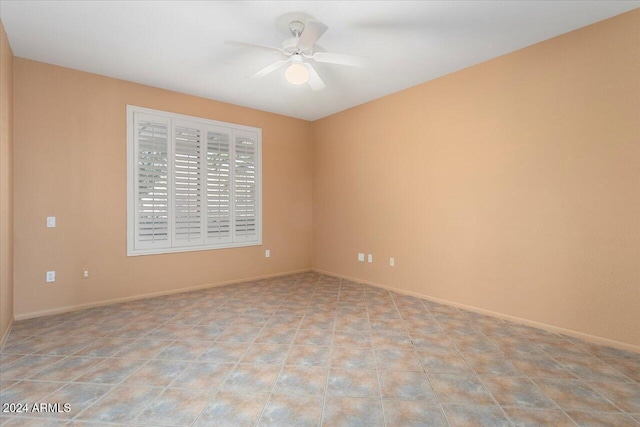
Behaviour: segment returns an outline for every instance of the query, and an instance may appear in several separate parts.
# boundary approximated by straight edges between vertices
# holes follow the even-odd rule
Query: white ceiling
[[[242,2],[238,1],[24,1],[0,0],[0,14],[15,56],[26,58],[308,120],[314,120],[504,54],[578,28],[639,7],[640,1],[293,1]],[[314,65],[328,87],[315,93],[307,86],[294,86],[286,83],[283,68],[259,80],[247,80],[248,76],[280,58],[274,53],[224,45],[223,40],[235,40],[279,47],[287,36],[276,27],[277,18],[292,12],[303,12],[330,26],[318,45],[330,52],[369,56],[372,63],[364,69],[324,64]]]

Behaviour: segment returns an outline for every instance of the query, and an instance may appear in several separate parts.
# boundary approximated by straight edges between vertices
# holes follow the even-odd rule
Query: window
[[[261,245],[261,129],[209,120],[127,105],[128,193],[128,256]]]

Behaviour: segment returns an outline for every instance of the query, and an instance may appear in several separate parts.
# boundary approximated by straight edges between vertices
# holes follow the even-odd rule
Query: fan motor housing
[[[285,40],[282,44],[282,49],[287,52],[290,53],[295,53],[300,52],[300,49],[297,47],[298,39],[294,37],[295,38],[290,38]]]

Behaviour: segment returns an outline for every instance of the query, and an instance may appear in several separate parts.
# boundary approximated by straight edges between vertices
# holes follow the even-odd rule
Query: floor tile
[[[63,338],[59,337],[45,336],[34,336],[18,341],[17,343],[10,345],[5,345],[2,349],[2,353],[15,354],[33,354],[57,343],[63,342]]]
[[[133,421],[137,414],[158,395],[161,393],[162,389],[154,387],[130,386],[117,386],[101,398],[77,417],[78,419],[82,420],[115,423],[127,423]]]
[[[383,425],[385,414],[387,425],[440,425],[446,417],[452,425],[504,424],[504,411],[516,425],[565,425],[569,420],[565,410],[583,425],[640,425],[640,354],[594,344],[577,339],[326,275],[304,273],[151,298],[16,322],[0,355],[0,397],[4,400],[74,400],[83,412],[70,426],[126,425],[136,420],[151,425],[169,423],[205,425],[318,425]],[[39,416],[3,417],[2,423],[25,425],[59,424],[56,419]],[[193,395],[194,407],[179,408],[177,403],[189,400]],[[89,387],[82,391],[70,387]]]
[[[48,381],[71,381],[79,376],[83,373],[105,360],[104,358],[79,357],[69,356],[52,365],[37,372],[29,377],[28,379]]]
[[[25,379],[46,368],[62,360],[63,356],[52,356],[30,355],[25,356],[20,356],[20,358],[11,362],[5,363],[2,364],[2,369],[0,369],[0,378],[3,380],[16,380]]]
[[[8,364],[13,362],[26,356],[18,354],[14,354],[0,353],[0,363],[4,366],[8,365]]]
[[[537,345],[541,347],[546,353],[554,357],[588,357],[589,355],[586,351],[570,341],[558,336],[553,336],[551,337],[546,337],[543,339],[534,339]]]
[[[153,340],[167,340],[171,341],[178,340],[183,340],[190,335],[187,333],[194,327],[190,325],[170,325],[166,324],[160,326],[156,329],[150,332],[142,338]]]
[[[297,330],[302,322],[302,316],[290,315],[275,315],[269,319],[265,325],[265,329],[273,328],[282,329]],[[284,309],[286,313],[292,311],[290,310]]]
[[[143,360],[127,359],[113,359],[109,358],[86,371],[86,372],[75,379],[75,382],[97,383],[104,384],[118,384],[138,369],[145,363]]]
[[[435,402],[435,395],[425,374],[421,372],[401,371],[378,371],[381,394],[383,399],[423,400]]]
[[[298,426],[302,427],[309,426],[318,426],[321,418],[323,401],[322,396],[300,396],[278,395],[271,395],[271,396],[264,409],[258,425],[261,426]]]
[[[275,384],[274,393],[282,394],[301,395],[322,395],[326,387],[328,370],[323,367],[285,366],[280,373]]]
[[[410,336],[414,346],[419,353],[427,353],[431,354],[436,353],[445,353],[450,354],[452,353],[459,354],[455,345],[444,332],[435,334],[420,332],[422,333],[412,333]]]
[[[23,381],[14,384],[0,391],[0,399],[2,403],[34,402],[38,402],[51,393],[65,385],[63,383],[32,381]]]
[[[332,369],[329,371],[327,394],[334,396],[365,397],[379,397],[379,389],[377,375],[375,370],[353,369]]]
[[[467,405],[443,405],[446,416],[451,427],[464,426],[509,426],[510,424],[508,420],[498,406],[492,405],[475,406]]]
[[[369,347],[362,348],[354,347],[334,347],[331,354],[331,368],[349,369],[353,368],[366,369],[376,369],[376,364],[373,349]]]
[[[333,342],[334,347],[372,347],[371,334],[369,330],[336,330],[334,335]]]
[[[377,368],[380,370],[392,370],[415,371],[420,372],[424,370],[413,348],[399,347],[401,348],[379,348],[375,350],[376,362]]]
[[[557,361],[578,378],[586,380],[603,381],[612,381],[628,382],[632,380],[602,361],[594,357],[555,357],[556,362]]]
[[[380,399],[374,399],[328,396],[327,395],[324,408],[322,422],[322,426],[349,427],[354,427],[358,426],[367,427],[383,426],[384,423]]]
[[[369,331],[371,327],[369,320],[364,316],[340,316],[336,321],[335,326],[336,330],[350,330]]]
[[[468,365],[480,376],[506,376],[521,375],[521,373],[512,362],[511,360],[501,355],[477,353],[466,353],[463,356]]]
[[[38,418],[15,417],[5,422],[4,418],[0,418],[0,425],[7,427],[59,427],[68,425],[66,420],[54,420],[48,419],[46,420]]]
[[[84,357],[110,357],[127,347],[135,341],[131,339],[115,338],[107,338],[103,339],[100,339],[76,352],[73,356]]]
[[[494,397],[499,404],[503,406],[513,406],[535,408],[555,408],[555,404],[541,392],[538,388],[529,378],[523,377],[500,377],[493,376],[481,378],[485,386]]]
[[[577,339],[569,338],[575,342],[582,348],[587,352],[597,357],[602,358],[627,358],[625,359],[640,361],[640,355],[639,353],[598,344],[586,342]]]
[[[612,367],[629,378],[637,382],[640,382],[640,360],[636,359],[624,358],[602,358],[601,360],[608,365]]]
[[[171,388],[202,389],[214,390],[221,387],[233,369],[234,364],[221,364],[205,362],[193,362],[187,366],[185,370],[171,383]]]
[[[41,349],[36,353],[41,354],[67,356],[71,355],[96,342],[93,338],[83,337],[68,337],[63,339]]]
[[[223,386],[224,389],[236,391],[249,392],[269,392],[276,380],[282,367],[275,365],[237,365],[233,371],[229,375]]]
[[[434,374],[429,374],[430,382],[438,398],[441,403],[452,403],[473,405],[488,404],[493,404],[493,399],[489,393],[479,380],[478,378],[473,375]]]
[[[536,379],[535,382],[543,393],[557,403],[563,410],[576,410],[612,412],[618,411],[611,403],[579,380],[570,380]]]
[[[451,338],[459,351],[464,354],[475,354],[479,353],[486,354],[496,354],[501,353],[497,346],[482,334],[471,334],[467,335],[452,335]]]
[[[329,366],[331,358],[331,348],[311,345],[293,345],[291,348],[285,363],[286,365],[307,366]]]
[[[408,347],[412,346],[412,341],[410,335],[405,331],[401,332],[387,331],[372,331],[372,341],[374,348],[379,349],[387,348]]]
[[[244,393],[238,393],[226,391],[221,391],[212,398],[193,425],[196,427],[212,427],[216,426],[232,427],[255,426],[259,419],[267,402],[268,394]]]
[[[296,333],[296,329],[265,328],[261,332],[256,338],[255,343],[279,344],[284,345],[292,343]]]
[[[161,340],[155,340],[141,339],[134,342],[128,346],[116,353],[113,357],[120,358],[137,359],[148,360],[153,358],[165,348],[171,344],[171,341]]]
[[[112,385],[84,384],[75,384],[71,383],[55,391],[50,397],[44,397],[44,402],[67,403],[70,405],[70,412],[65,411],[50,413],[41,413],[40,415],[50,418],[61,418],[70,419],[78,415],[111,389]]]
[[[262,329],[253,327],[237,327],[231,326],[222,333],[217,338],[216,342],[249,343],[254,341],[257,336],[258,336]]]
[[[472,374],[473,371],[462,355],[456,352],[454,353],[432,353],[422,352],[418,351],[418,357],[424,369],[428,373],[442,373],[465,374]]]
[[[160,395],[153,399],[143,412],[141,412],[134,422],[157,426],[166,425],[183,425],[188,426],[192,424],[209,401],[210,393],[200,390],[171,389],[171,388],[166,390]]]
[[[183,361],[173,361],[153,360],[148,362],[128,377],[123,383],[127,385],[137,385],[148,386],[165,387],[172,383],[182,372],[189,364]]]
[[[326,331],[314,329],[310,329],[306,330],[300,329],[296,335],[294,341],[294,345],[307,345],[330,346],[332,343],[333,338],[332,334],[328,334]]]
[[[249,348],[242,358],[240,363],[247,364],[255,363],[256,364],[266,364],[279,365],[284,363],[291,346],[285,345],[258,343],[254,343]]]
[[[575,427],[575,424],[562,411],[554,409],[541,409],[521,408],[509,407],[503,409],[507,416],[516,427],[534,427],[543,426],[566,427]]]
[[[216,342],[201,354],[198,360],[219,363],[237,363],[251,345],[247,343],[238,343]]]
[[[198,358],[206,350],[210,348],[213,343],[211,342],[190,340],[188,341],[176,341],[170,344],[155,356],[154,359],[165,360],[175,360],[192,361]]]
[[[446,427],[448,424],[439,405],[431,404],[425,404],[424,402],[383,399],[384,415],[386,421],[386,425],[390,427],[394,426],[403,427],[417,426],[424,427]]]
[[[139,321],[124,326],[116,330],[109,335],[109,337],[116,338],[125,338],[134,339],[142,337],[147,334],[154,330],[158,327],[157,323],[149,321]]]
[[[606,382],[588,382],[587,384],[599,394],[615,403],[615,405],[624,411],[630,413],[640,413],[640,384],[636,383]]]
[[[300,328],[303,329],[314,329],[329,330],[333,331],[335,324],[335,317],[324,316],[314,315],[306,315],[303,319]]]
[[[532,378],[549,378],[556,379],[560,378],[573,379],[577,377],[567,369],[552,358],[548,356],[518,356],[509,358],[515,367],[521,372]]]
[[[638,423],[629,416],[622,413],[604,413],[590,412],[571,411],[566,412],[577,425],[587,427],[603,427],[607,426],[614,427],[637,427]]]

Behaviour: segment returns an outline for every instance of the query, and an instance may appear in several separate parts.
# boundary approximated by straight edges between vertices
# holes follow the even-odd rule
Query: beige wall
[[[120,298],[300,270],[311,268],[312,240],[312,142],[309,122],[254,110],[27,60],[15,58],[15,312],[17,317],[44,311]],[[126,257],[126,122],[125,108],[128,104],[263,128],[263,246],[162,255]],[[46,216],[57,216],[57,228],[46,229]],[[56,270],[56,283],[45,283],[46,270]],[[90,269],[90,280],[80,279],[84,267]],[[271,259],[264,258],[264,249],[271,249]]]
[[[13,208],[12,185],[12,167],[13,133],[12,123],[13,105],[13,55],[3,26],[0,21],[0,345],[13,319]]]
[[[636,10],[346,111],[313,123],[314,137],[314,268],[401,289],[640,347],[640,10]],[[374,264],[356,262],[357,251],[374,254]],[[389,267],[389,257],[395,257],[396,268]]]

